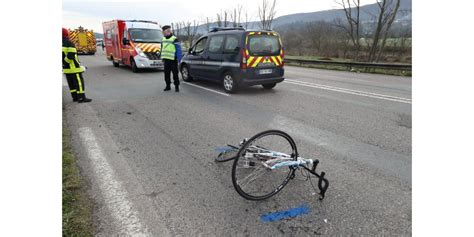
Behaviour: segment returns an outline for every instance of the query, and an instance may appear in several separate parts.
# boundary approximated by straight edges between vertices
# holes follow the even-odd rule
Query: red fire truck
[[[161,42],[163,35],[160,27],[157,22],[138,20],[113,20],[111,21],[103,22],[103,29],[106,58],[111,61],[116,68],[121,64],[130,66],[133,72],[138,72],[140,69],[145,68],[163,69],[164,67],[160,56],[161,50]]]

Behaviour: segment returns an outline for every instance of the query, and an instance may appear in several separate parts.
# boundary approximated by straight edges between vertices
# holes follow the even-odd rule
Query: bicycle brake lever
[[[311,169],[314,173],[316,169],[318,164],[319,164],[319,161],[320,160],[316,159],[313,161],[313,165]]]

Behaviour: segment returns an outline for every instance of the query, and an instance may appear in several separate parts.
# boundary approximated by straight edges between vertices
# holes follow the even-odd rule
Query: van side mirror
[[[123,45],[129,45],[129,40],[125,38],[124,37],[122,41]]]
[[[240,48],[241,49],[238,45],[236,48],[235,46],[234,52],[240,52]]]
[[[193,48],[189,48],[188,51],[189,54],[193,54]]]

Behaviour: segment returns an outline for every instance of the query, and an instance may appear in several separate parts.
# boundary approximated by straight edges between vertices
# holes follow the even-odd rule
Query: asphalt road
[[[286,67],[285,82],[279,84],[272,90],[265,90],[259,86],[243,89],[238,94],[226,95],[218,84],[206,82],[182,83],[181,92],[163,92],[164,84],[163,73],[154,71],[135,73],[125,66],[114,68],[100,50],[95,56],[80,56],[80,61],[89,68],[85,75],[86,93],[93,101],[87,104],[72,103],[63,79],[64,114],[71,130],[80,168],[94,202],[94,224],[99,235],[199,235],[208,236],[249,235],[253,236],[286,235],[304,236],[309,235],[411,235],[411,158],[412,154],[411,125],[411,78],[291,67]],[[243,138],[268,129],[280,129],[290,134],[296,141],[300,155],[310,158],[318,158],[321,162],[318,169],[325,171],[331,183],[324,202],[318,201],[310,184],[299,174],[277,195],[265,201],[248,201],[239,196],[232,186],[231,175],[232,162],[215,164],[216,147],[237,143]],[[260,219],[263,214],[294,208],[306,203],[310,208],[310,213],[282,221],[264,222]]]

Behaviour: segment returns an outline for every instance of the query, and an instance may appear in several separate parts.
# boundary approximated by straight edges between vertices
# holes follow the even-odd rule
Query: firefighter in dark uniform
[[[70,91],[72,97],[74,102],[80,102],[78,103],[89,102],[93,99],[86,98],[84,88],[85,88],[84,81],[82,74],[85,70],[85,67],[81,66],[77,55],[77,51],[74,44],[69,40],[69,33],[67,29],[63,28],[62,31],[62,58],[63,72],[66,76],[67,81]]]
[[[169,91],[170,89],[171,81],[170,77],[171,71],[173,74],[173,79],[176,92],[179,92],[179,83],[180,85],[178,74],[178,64],[181,60],[182,54],[180,43],[175,35],[174,36],[171,30],[171,26],[166,25],[162,27],[164,36],[162,39],[161,53],[161,57],[164,63],[164,72],[166,87],[163,91]]]

